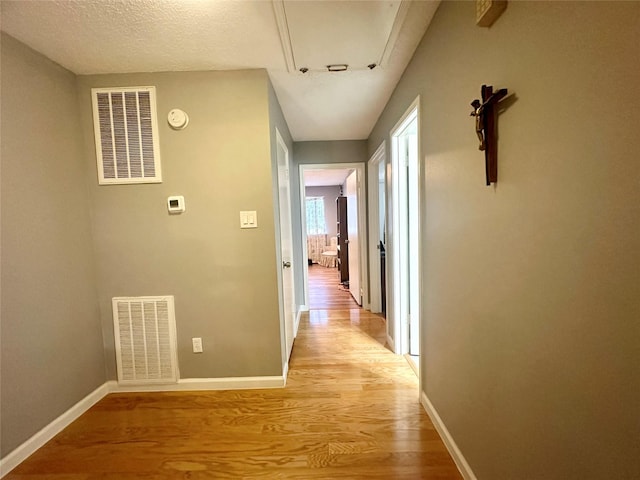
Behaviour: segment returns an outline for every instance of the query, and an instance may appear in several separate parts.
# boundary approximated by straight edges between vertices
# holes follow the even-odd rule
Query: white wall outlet
[[[198,337],[193,337],[192,340],[193,352],[196,353],[202,353],[203,349],[202,338]]]

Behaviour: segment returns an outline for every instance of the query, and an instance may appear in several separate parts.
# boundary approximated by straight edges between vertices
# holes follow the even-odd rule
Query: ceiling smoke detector
[[[327,70],[330,72],[340,72],[347,71],[349,65],[345,64],[337,64],[335,65],[327,65]]]

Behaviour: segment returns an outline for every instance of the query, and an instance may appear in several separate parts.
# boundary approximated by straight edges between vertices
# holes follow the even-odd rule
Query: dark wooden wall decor
[[[497,142],[496,129],[498,108],[496,108],[498,104],[508,93],[507,89],[501,89],[494,93],[492,86],[482,85],[481,92],[482,102],[478,99],[472,100],[471,105],[474,109],[470,115],[475,117],[475,129],[480,143],[478,149],[485,152],[486,185],[497,182]]]

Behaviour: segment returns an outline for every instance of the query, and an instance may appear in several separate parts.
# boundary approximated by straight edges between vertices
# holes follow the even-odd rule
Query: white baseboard
[[[430,401],[424,392],[421,392],[420,397],[420,401],[423,407],[429,416],[460,472],[465,480],[477,480],[477,478],[470,467],[439,415]]]
[[[395,344],[392,338],[387,334],[386,339],[386,341],[389,346],[391,351],[395,353]]]
[[[26,441],[0,460],[0,479],[7,474],[27,458],[89,409],[109,393],[107,382],[96,389],[70,408],[39,431]]]
[[[126,385],[122,385],[115,381],[109,381],[109,392],[158,392],[181,391],[225,390],[248,389],[281,388],[285,386],[285,376],[241,377],[209,378],[191,378],[181,379],[175,384]]]
[[[296,317],[294,323],[294,330],[293,334],[294,340],[297,336],[297,335],[301,318],[303,311],[300,307],[297,312]]]
[[[141,385],[119,385],[117,381],[108,381],[81,400],[26,441],[0,460],[0,478],[2,478],[27,458],[108,394],[118,392],[152,392],[247,389],[280,388],[285,387],[287,370],[282,376],[242,377],[214,378],[193,378],[181,379],[175,384]]]

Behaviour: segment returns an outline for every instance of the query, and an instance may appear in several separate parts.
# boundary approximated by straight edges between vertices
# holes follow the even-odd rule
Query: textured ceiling
[[[342,74],[313,70],[305,74],[288,70],[287,58],[272,1],[232,0],[1,0],[1,29],[77,74],[264,68],[268,70],[294,140],[338,140],[367,138],[437,8],[438,1],[401,2],[397,1],[327,1],[289,2],[275,1],[275,5],[285,12],[289,3],[298,39],[307,30],[321,31],[326,23],[326,36],[321,44],[298,43],[293,49],[315,59],[313,48],[330,52],[337,57],[335,63],[349,63],[354,59],[354,68]],[[404,11],[403,20],[387,45],[385,61],[372,71],[362,67],[355,45],[361,44],[362,57],[369,57],[365,39],[369,35],[379,45],[381,36],[354,21],[351,30],[344,29],[337,35],[334,22],[351,19],[356,20],[366,5],[378,12]],[[386,35],[390,22],[389,18],[379,17]],[[305,4],[310,12],[304,15]]]

